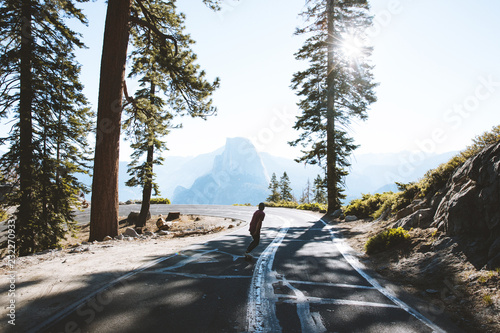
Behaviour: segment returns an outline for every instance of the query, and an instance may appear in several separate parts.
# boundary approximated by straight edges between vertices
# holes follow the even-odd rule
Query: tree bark
[[[143,194],[140,214],[137,220],[136,227],[144,227],[146,224],[148,214],[150,210],[150,204],[152,189],[152,179],[148,178],[145,182],[143,189]],[[149,145],[147,153],[147,164],[150,168],[152,175],[153,167],[153,161],[154,145]]]
[[[32,84],[32,74],[31,69],[32,65],[33,43],[32,31],[31,27],[32,23],[32,14],[31,1],[25,0],[22,2],[21,15],[22,19],[21,32],[20,67],[20,89],[19,112],[19,164],[20,192],[21,196],[18,211],[17,232],[20,238],[19,250],[21,254],[33,253],[35,246],[30,223],[33,214],[32,203],[33,178],[32,165],[33,161],[32,128],[32,101],[33,97]]]
[[[335,31],[334,26],[334,20],[335,0],[328,0],[327,7],[328,33],[327,43],[328,47],[327,86],[328,91],[327,102],[327,184],[328,206],[328,213],[332,212],[338,209],[339,207],[337,179],[338,177],[336,167],[337,159],[335,145],[335,87],[334,89],[335,77],[334,50],[334,35]]]
[[[115,237],[118,233],[118,183],[119,151],[123,88],[129,32],[129,24],[131,0],[109,0],[108,3],[101,64],[97,121],[96,142],[93,176],[91,206],[90,241],[101,240],[106,236]]]
[[[146,224],[148,214],[150,210],[150,204],[152,188],[152,183],[154,152],[154,145],[152,141],[148,147],[146,163],[146,167],[149,172],[146,176],[146,178],[143,189],[143,195],[140,213],[136,223],[136,227],[144,227]],[[152,81],[151,83],[150,90],[150,96],[151,104],[154,105],[155,85]]]

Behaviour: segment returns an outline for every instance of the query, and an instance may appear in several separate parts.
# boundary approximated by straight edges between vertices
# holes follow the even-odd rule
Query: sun
[[[348,58],[356,59],[361,57],[364,55],[366,47],[365,47],[363,39],[357,34],[350,32],[346,32],[348,33],[343,34],[340,40],[340,48],[343,55]]]

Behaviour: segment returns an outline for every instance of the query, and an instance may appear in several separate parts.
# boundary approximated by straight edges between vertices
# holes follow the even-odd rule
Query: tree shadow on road
[[[111,270],[82,276],[80,280],[82,287],[56,294],[49,294],[34,300],[18,309],[15,331],[34,332],[166,332],[225,332],[246,330],[246,317],[247,295],[254,265],[244,260],[242,255],[251,238],[245,235],[232,234],[220,239],[188,247],[177,253],[167,253],[163,256],[150,256],[146,258],[148,262],[156,262],[151,267],[141,268],[127,274]],[[262,248],[265,248],[267,241],[263,241]],[[81,295],[88,295],[84,300]]]

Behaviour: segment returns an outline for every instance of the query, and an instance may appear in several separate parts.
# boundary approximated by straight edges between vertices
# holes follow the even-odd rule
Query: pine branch
[[[178,56],[178,47],[177,40],[173,36],[164,34],[151,22],[151,18],[155,17],[146,9],[141,0],[136,0],[143,13],[146,21],[141,19],[137,17],[131,16],[130,21],[143,27],[148,29],[157,35],[160,39],[165,47],[167,47],[167,43],[166,40],[169,40],[173,42],[175,51],[174,56]]]

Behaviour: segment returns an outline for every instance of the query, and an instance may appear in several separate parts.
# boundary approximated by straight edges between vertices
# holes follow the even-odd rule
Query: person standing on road
[[[265,204],[260,202],[258,210],[255,211],[251,220],[249,230],[251,235],[253,239],[249,245],[245,253],[245,258],[252,258],[250,253],[255,247],[259,245],[260,239],[260,232],[265,215],[264,210]]]

